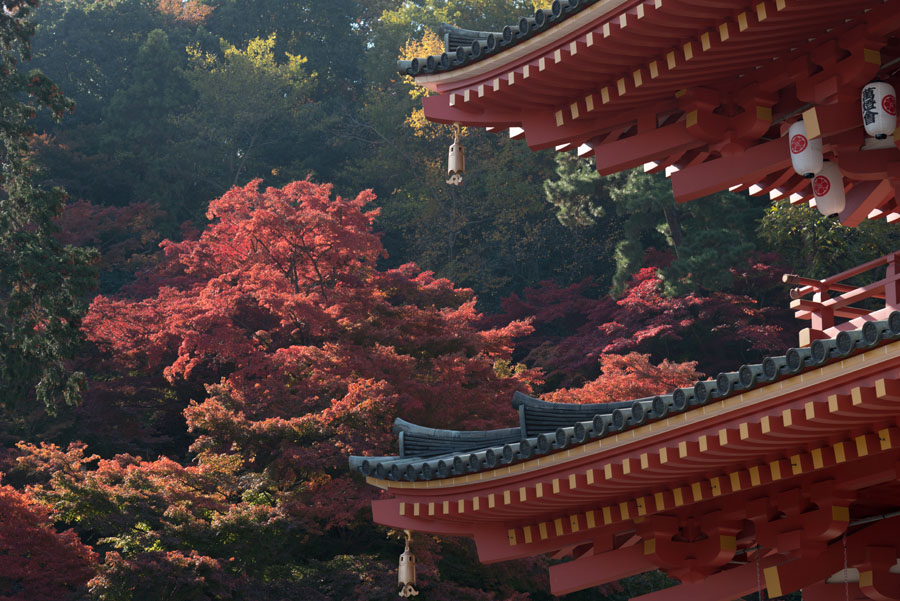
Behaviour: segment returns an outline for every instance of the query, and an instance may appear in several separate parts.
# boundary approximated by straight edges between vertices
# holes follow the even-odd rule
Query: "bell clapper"
[[[415,589],[416,579],[416,575],[415,568],[416,560],[414,555],[410,551],[411,532],[408,530],[404,530],[406,538],[404,552],[401,554],[400,559],[398,572],[399,596],[406,598],[419,595],[419,592]]]
[[[460,125],[458,122],[454,124],[454,143],[449,147],[448,166],[448,171],[449,179],[445,181],[447,184],[459,186],[463,183],[462,175],[465,170],[465,162],[464,151],[460,143]]]

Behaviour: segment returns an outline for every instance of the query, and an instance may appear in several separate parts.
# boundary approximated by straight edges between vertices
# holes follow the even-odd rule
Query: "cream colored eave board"
[[[511,48],[467,66],[444,73],[418,76],[415,80],[417,84],[421,85],[433,91],[437,91],[437,86],[441,84],[448,84],[485,74],[505,65],[513,62],[531,53],[542,46],[549,46],[589,23],[616,9],[631,0],[602,0],[579,13]]]

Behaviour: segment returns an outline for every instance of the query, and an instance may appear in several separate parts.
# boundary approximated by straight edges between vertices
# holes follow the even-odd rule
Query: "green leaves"
[[[631,276],[645,264],[645,253],[652,248],[673,255],[675,259],[659,273],[670,296],[693,291],[728,291],[732,284],[730,267],[745,263],[750,254],[759,248],[753,232],[753,225],[761,216],[765,202],[754,198],[721,193],[683,205],[675,205],[668,180],[661,174],[650,174],[637,169],[604,177],[595,172],[591,161],[565,154],[555,156],[557,178],[543,182],[547,200],[556,207],[559,221],[572,230],[594,224],[602,228],[615,247],[615,270],[611,288],[612,294],[621,294]]]
[[[197,174],[215,187],[214,192],[220,194],[232,186],[244,183],[254,175],[288,169],[298,147],[310,133],[304,125],[314,120],[316,105],[309,100],[316,84],[316,75],[307,70],[305,58],[288,53],[275,57],[276,38],[273,34],[267,38],[251,39],[243,49],[222,41],[221,53],[212,54],[195,47],[188,49],[189,57],[188,69],[184,73],[196,101],[194,106],[178,117],[178,125],[191,132],[191,137],[182,137],[180,148],[194,166]]]
[[[28,150],[32,137],[31,121],[39,109],[46,109],[57,119],[74,107],[54,83],[37,71],[22,75],[19,60],[28,58],[33,27],[27,19],[31,3],[14,2],[10,13],[0,20],[0,105],[3,117],[0,121],[0,156],[3,160],[0,175],[0,272],[0,402],[8,408],[25,407],[35,398],[53,412],[58,401],[75,403],[83,386],[83,374],[69,374],[65,361],[73,357],[80,344],[80,318],[86,308],[83,296],[93,288],[95,252],[61,244],[56,237],[58,230],[55,220],[62,212],[66,195],[60,190],[46,188],[32,182],[35,166],[29,161]]]
[[[807,277],[820,278],[835,274],[859,264],[886,254],[896,249],[900,243],[900,234],[896,226],[882,220],[876,221],[866,220],[857,227],[848,229],[835,219],[823,216],[816,210],[805,205],[791,205],[787,203],[775,203],[770,206],[758,226],[758,232],[769,248],[783,256],[794,272]]]
[[[580,159],[569,153],[560,153],[555,158],[557,179],[548,179],[544,181],[543,188],[548,201],[557,208],[557,217],[562,224],[568,227],[575,227],[592,225],[606,213],[601,200],[603,191],[602,178],[588,161]]]

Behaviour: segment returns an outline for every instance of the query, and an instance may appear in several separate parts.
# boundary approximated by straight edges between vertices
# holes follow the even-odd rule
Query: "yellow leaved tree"
[[[287,53],[280,57],[275,54],[276,38],[274,33],[266,38],[254,38],[243,49],[222,40],[219,52],[206,52],[197,45],[187,47],[189,69],[185,74],[198,99],[192,111],[180,117],[179,125],[195,132],[195,138],[190,144],[211,168],[213,172],[201,174],[206,180],[213,181],[223,191],[246,180],[248,173],[268,172],[288,165],[274,163],[280,159],[272,149],[298,143],[296,136],[304,130],[304,125],[314,121],[315,104],[309,100],[319,78],[316,72],[308,70],[306,57]]]
[[[408,40],[400,52],[399,60],[409,60],[440,54],[444,51],[443,41],[433,29],[425,27],[421,40]],[[431,139],[446,135],[447,131],[446,126],[429,122],[426,118],[420,104],[417,104],[417,108],[407,117],[406,122],[414,131],[415,135]],[[417,84],[412,76],[404,75],[403,80],[409,87],[409,94],[415,99],[420,99],[431,94],[426,88]]]

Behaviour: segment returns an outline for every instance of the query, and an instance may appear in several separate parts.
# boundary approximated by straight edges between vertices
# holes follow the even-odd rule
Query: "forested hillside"
[[[536,6],[531,0],[56,0],[7,0],[0,18],[0,154],[0,443],[0,600],[326,600],[395,598],[400,535],[372,524],[368,505],[375,492],[347,469],[347,456],[397,453],[389,428],[396,416],[432,427],[483,428],[514,424],[510,400],[516,390],[567,402],[603,402],[653,394],[782,351],[797,339],[782,272],[821,277],[898,248],[897,229],[880,221],[849,230],[811,210],[724,193],[676,207],[666,178],[637,170],[601,178],[588,159],[530,149],[505,135],[463,130],[468,168],[464,187],[445,185],[450,128],[423,121],[420,90],[395,72],[398,57],[428,53],[440,22],[493,31]],[[415,549],[424,598],[438,600],[550,600],[543,560],[482,566],[469,541],[418,537]],[[611,588],[572,594],[572,599],[620,599],[631,590],[659,585],[644,576]]]

